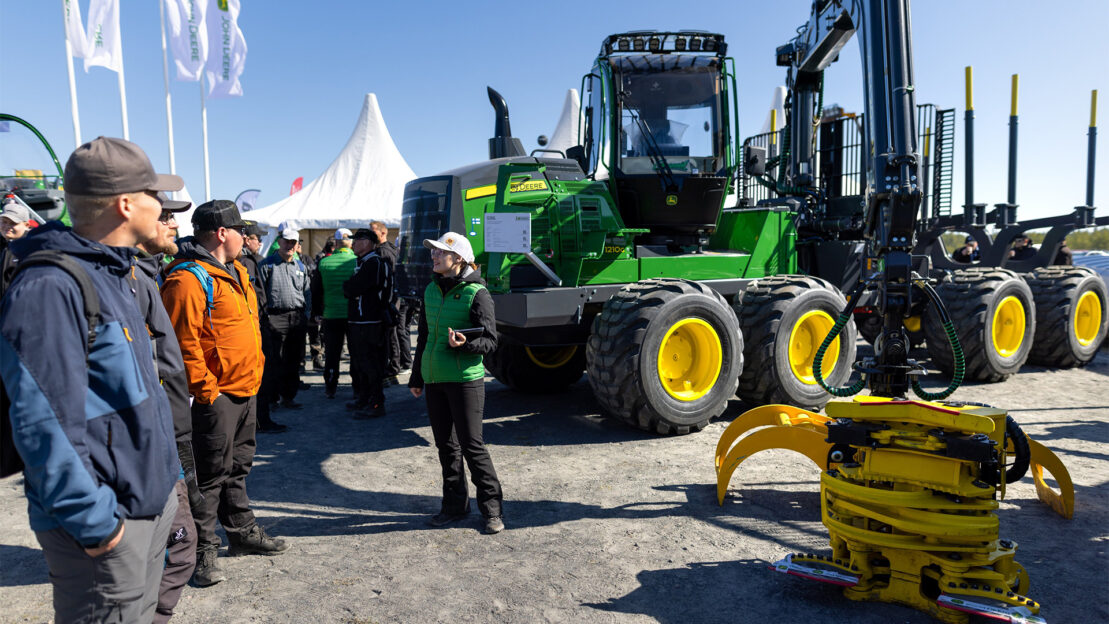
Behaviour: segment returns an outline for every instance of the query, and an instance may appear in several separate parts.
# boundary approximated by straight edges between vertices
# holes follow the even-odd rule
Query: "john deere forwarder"
[[[726,195],[733,192],[738,159],[735,69],[722,35],[698,31],[638,31],[607,36],[591,72],[583,77],[584,110],[579,145],[565,154],[528,156],[511,133],[506,103],[492,88],[488,92],[497,116],[489,160],[408,183],[401,228],[400,292],[417,297],[430,275],[429,257],[419,242],[452,229],[469,237],[495,300],[502,346],[486,365],[501,382],[523,391],[553,391],[575,382],[586,369],[598,401],[608,413],[642,428],[663,433],[684,433],[702,428],[735,395],[755,404],[784,403],[817,408],[828,400],[811,371],[816,349],[846,301],[835,285],[813,276],[820,265],[843,267],[846,247],[838,243],[812,249],[798,267],[795,199],[770,200],[757,206],[723,210]],[[825,356],[825,375],[833,384],[845,381],[855,357],[855,327],[849,323]],[[511,252],[486,248],[504,233],[490,229],[506,215],[521,215],[529,243]]]

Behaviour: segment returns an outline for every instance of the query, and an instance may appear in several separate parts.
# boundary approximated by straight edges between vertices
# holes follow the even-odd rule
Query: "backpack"
[[[89,274],[75,259],[59,251],[53,250],[40,250],[33,253],[20,261],[11,275],[12,280],[22,271],[33,266],[54,266],[60,268],[72,277],[79,287],[83,301],[83,311],[87,321],[88,331],[86,346],[86,358],[96,339],[96,332],[100,322],[100,308],[99,299]],[[11,401],[0,383],[0,479],[23,471],[23,462],[15,448],[9,412]],[[9,283],[2,284],[5,291]]]
[[[212,312],[214,308],[214,304],[213,279],[204,267],[193,261],[186,261],[168,268],[165,272],[165,279],[178,270],[185,270],[193,274],[199,282],[206,296],[206,308],[209,318],[210,325],[214,331],[214,325],[212,325]]]

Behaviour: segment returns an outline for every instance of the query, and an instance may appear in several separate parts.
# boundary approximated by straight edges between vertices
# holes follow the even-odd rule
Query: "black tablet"
[[[462,334],[466,337],[467,341],[480,337],[484,334],[484,327],[475,327],[473,328],[455,329],[454,331],[458,332]]]

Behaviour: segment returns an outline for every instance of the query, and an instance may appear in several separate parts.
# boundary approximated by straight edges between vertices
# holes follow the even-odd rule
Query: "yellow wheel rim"
[[[921,326],[922,320],[920,316],[914,316],[905,317],[903,324],[906,329],[911,332],[917,332],[921,330]]]
[[[657,369],[662,386],[669,395],[680,401],[694,401],[707,395],[714,386],[720,374],[723,362],[723,349],[717,331],[707,322],[698,318],[686,318],[675,323],[667,332],[663,338],[658,352]]]
[[[995,312],[992,325],[992,337],[995,350],[1003,357],[1011,357],[1021,348],[1025,335],[1026,312],[1023,305],[1016,296],[1008,296],[1001,301]]]
[[[820,310],[813,310],[804,314],[795,324],[791,331],[788,344],[788,354],[789,364],[795,376],[803,383],[814,386],[816,382],[813,368],[817,351],[819,347],[833,327],[834,322],[831,316]],[[821,369],[822,375],[826,380],[833,371],[839,355],[841,337],[837,336],[825,352]]]
[[[1074,319],[1074,329],[1076,338],[1079,344],[1084,347],[1089,346],[1097,337],[1102,321],[1102,305],[1100,299],[1094,291],[1088,291],[1083,293],[1077,302]]]
[[[576,354],[579,347],[576,345],[552,347],[537,347],[526,346],[525,351],[529,359],[538,367],[546,369],[558,369],[570,362]]]

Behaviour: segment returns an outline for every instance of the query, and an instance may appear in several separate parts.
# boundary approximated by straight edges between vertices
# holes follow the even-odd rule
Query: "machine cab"
[[[608,180],[627,226],[650,229],[659,242],[694,245],[713,230],[735,171],[734,131],[728,114],[735,95],[734,75],[727,71],[724,36],[696,31],[669,32],[641,31],[608,36],[591,73],[584,77],[585,123],[581,136],[586,170],[597,180]]]

